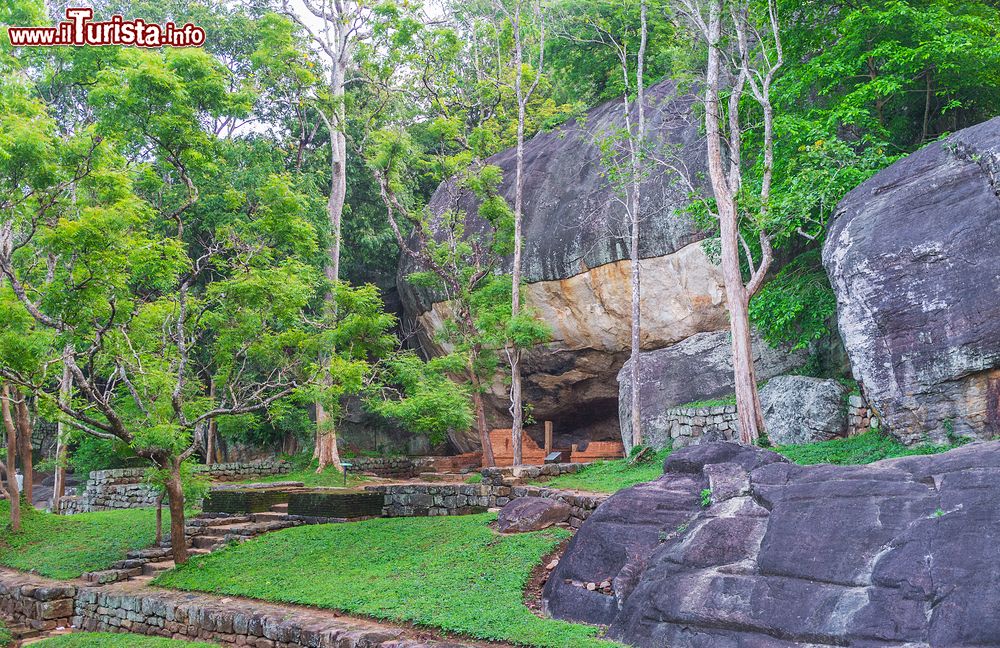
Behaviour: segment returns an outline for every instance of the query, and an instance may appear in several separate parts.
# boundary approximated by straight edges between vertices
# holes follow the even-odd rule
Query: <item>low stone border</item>
[[[351,465],[349,472],[367,474],[385,478],[411,478],[416,476],[418,472],[417,466],[412,459],[405,457],[358,457],[344,460]]]
[[[125,632],[178,639],[210,641],[224,644],[262,648],[470,648],[469,644],[412,638],[409,630],[343,616],[336,612],[295,606],[284,606],[248,600],[154,589],[135,583],[120,583],[98,587],[84,587],[0,568],[0,611],[9,619],[42,631],[71,626],[91,632]]]
[[[52,581],[9,569],[0,569],[0,613],[5,619],[28,626],[36,630],[46,631],[69,626],[74,612],[74,602],[79,589],[73,585]]]
[[[473,514],[492,508],[502,507],[516,497],[541,497],[555,499],[567,503],[571,508],[570,526],[577,529],[609,495],[578,493],[571,491],[520,484],[513,474],[528,478],[543,475],[555,475],[578,471],[582,464],[554,464],[545,466],[525,466],[517,468],[490,468],[482,470],[483,480],[482,484],[416,484],[369,486],[365,490],[381,493],[384,497],[383,517],[408,517]]]

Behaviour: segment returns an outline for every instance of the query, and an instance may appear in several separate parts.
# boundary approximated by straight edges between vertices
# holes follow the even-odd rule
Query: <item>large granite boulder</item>
[[[660,449],[670,445],[668,410],[679,405],[695,401],[712,399],[733,394],[735,389],[734,382],[730,333],[727,329],[696,334],[675,345],[641,354],[640,369],[640,410],[644,443]],[[773,348],[756,337],[753,342],[753,350],[756,378],[766,380],[802,366],[808,358],[808,352],[804,350],[794,351]],[[632,441],[631,401],[632,388],[630,362],[626,361],[617,377],[619,394],[619,417],[622,440],[629,449]]]
[[[777,454],[749,449],[737,444],[724,442],[696,446],[673,454],[666,460],[671,477],[643,484],[618,492],[596,509],[575,535],[543,589],[543,601],[546,611],[557,618],[607,625],[617,617],[620,607],[629,596],[647,567],[650,558],[661,544],[682,534],[701,511],[701,491],[709,486],[709,480],[702,470],[706,464],[746,465],[754,467],[763,462],[782,460]],[[611,592],[587,589],[587,583],[611,583]]]
[[[1000,117],[958,132],[895,163],[849,193],[840,204],[829,229],[822,257],[838,300],[839,326],[857,379],[891,433],[908,443],[928,438],[939,440],[951,433],[989,439],[1000,433]]]
[[[621,101],[611,101],[550,132],[541,132],[526,143],[524,156],[527,173],[524,188],[524,254],[525,300],[552,329],[553,341],[527,352],[524,359],[525,397],[537,421],[553,420],[557,445],[582,439],[607,440],[618,439],[618,390],[614,379],[628,355],[630,330],[630,270],[624,213],[607,178],[596,141],[623,124],[624,114]],[[669,346],[701,332],[728,328],[721,271],[701,247],[704,234],[680,209],[688,202],[687,189],[665,168],[655,168],[643,182],[643,215],[640,250],[643,279],[644,349]],[[704,145],[699,143],[696,97],[679,91],[673,81],[664,81],[649,88],[647,113],[652,140],[663,150],[680,155],[693,173],[704,168]],[[406,319],[413,323],[421,348],[430,355],[444,351],[437,336],[450,310],[444,298],[416,288],[404,279],[414,268],[405,254],[400,265],[399,286]],[[466,231],[479,232],[485,226],[476,215],[476,197],[447,181],[437,190],[429,205],[435,213],[456,206],[470,214]],[[487,398],[491,425],[509,427],[507,387],[498,379]],[[487,160],[505,171],[501,193],[513,200],[514,153],[512,148]],[[475,433],[454,432],[451,442],[463,451],[479,446]]]
[[[1000,530],[1000,443],[976,443],[943,454],[888,460],[865,466],[796,466],[767,451],[724,444],[704,444],[672,453],[662,479],[617,493],[598,508],[578,532],[544,589],[545,600],[554,616],[610,624],[609,637],[641,648],[748,648],[809,646],[968,648],[1000,645],[1000,618],[994,602],[1000,594],[1000,569],[995,540]],[[611,593],[583,592],[576,582],[607,578],[617,584]],[[703,488],[711,489],[711,505],[703,508],[696,495]]]
[[[537,531],[568,520],[571,512],[571,507],[564,502],[550,498],[536,497],[520,497],[512,500],[503,507],[499,513],[497,522],[499,531],[506,533],[517,533]]]
[[[768,438],[773,445],[801,444],[827,440],[846,435],[848,431],[847,400],[848,389],[836,380],[815,378],[803,376],[779,376],[770,380],[760,391],[759,395]]]

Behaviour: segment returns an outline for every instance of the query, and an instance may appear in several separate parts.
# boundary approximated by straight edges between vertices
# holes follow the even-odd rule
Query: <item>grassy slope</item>
[[[405,621],[471,636],[553,648],[583,648],[612,645],[595,639],[596,628],[535,617],[522,602],[523,590],[533,567],[569,533],[561,529],[501,537],[488,527],[495,515],[483,514],[470,516],[380,519],[348,524],[307,526],[280,531],[194,560],[188,565],[159,576],[156,585],[322,607],[389,620]]]
[[[93,633],[75,633],[55,637],[33,644],[38,648],[217,648],[218,644],[197,643],[131,634]]]
[[[805,465],[823,463],[842,465],[865,464],[884,459],[904,456],[930,454],[946,451],[954,446],[923,445],[911,447],[904,446],[891,438],[873,431],[854,437],[810,444],[773,448],[794,462]],[[626,460],[596,462],[575,473],[535,482],[549,487],[611,493],[638,483],[655,479],[662,474],[662,463],[669,451],[663,451],[647,461],[637,465],[628,465]]]
[[[901,444],[893,438],[874,431],[870,431],[854,437],[801,445],[780,446],[774,449],[793,462],[804,465],[824,463],[840,465],[855,465],[866,464],[885,459],[905,456],[935,454],[946,451],[956,446],[923,444],[911,447]]]
[[[137,509],[87,513],[69,516],[58,516],[34,510],[25,510],[21,533],[13,534],[6,523],[9,518],[9,503],[0,501],[0,520],[6,521],[0,532],[0,564],[25,571],[34,571],[44,576],[63,579],[75,578],[85,572],[107,568],[111,563],[124,558],[127,551],[151,546],[155,538],[155,512],[151,509]]]

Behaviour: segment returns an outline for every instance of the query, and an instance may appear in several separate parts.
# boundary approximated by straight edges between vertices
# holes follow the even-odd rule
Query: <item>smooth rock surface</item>
[[[615,494],[596,510],[574,538],[546,586],[543,597],[555,617],[610,624],[609,637],[640,648],[738,648],[842,646],[865,648],[968,648],[1000,645],[1000,616],[994,602],[1000,594],[1000,557],[994,540],[1000,532],[1000,442],[972,444],[943,454],[887,460],[866,466],[795,466],[772,452],[724,443],[705,444],[678,451],[668,457],[663,478]],[[612,596],[583,590],[573,582],[591,582],[607,578],[615,584]],[[697,496],[702,488],[712,488],[712,505],[703,509]]]
[[[524,224],[524,299],[552,329],[553,341],[525,353],[525,401],[532,404],[535,421],[553,420],[558,442],[618,439],[617,386],[614,379],[628,355],[630,328],[630,271],[624,213],[608,181],[596,141],[624,123],[622,102],[616,99],[589,111],[586,117],[532,137],[525,145]],[[701,248],[704,235],[680,209],[687,203],[687,191],[666,168],[657,168],[644,180],[640,253],[643,274],[644,348],[653,349],[671,345],[700,332],[728,327],[721,272]],[[696,97],[678,92],[674,81],[664,81],[649,88],[647,114],[652,139],[662,151],[678,152],[693,173],[704,168],[704,147],[699,143],[698,118],[693,109]],[[450,308],[442,295],[433,295],[412,286],[404,279],[414,268],[404,254],[398,279],[406,318],[414,323],[421,349],[432,355],[444,351],[435,335],[442,327]],[[437,213],[456,206],[469,212],[468,232],[482,231],[484,225],[475,213],[475,197],[446,181],[436,192],[429,206]],[[509,427],[507,387],[497,379],[487,396],[488,416],[493,427]],[[487,160],[505,171],[501,193],[512,202],[515,154],[511,148]],[[474,432],[452,432],[451,443],[461,451],[473,451],[480,444]]]
[[[669,431],[667,410],[678,405],[730,395],[734,392],[731,340],[727,329],[696,334],[675,345],[642,354],[640,365],[640,406],[644,442],[659,448],[669,446]],[[756,376],[759,382],[790,371],[805,364],[808,354],[805,350],[791,352],[784,349],[775,349],[759,339],[754,339],[753,348]],[[627,360],[618,375],[619,407],[619,420],[622,438],[627,448],[631,447],[631,386],[630,366]]]
[[[512,500],[501,509],[497,520],[499,532],[508,533],[516,533],[537,531],[568,520],[571,512],[571,507],[564,502],[553,499],[534,497],[519,497]]]
[[[759,395],[768,438],[773,445],[802,444],[828,440],[846,435],[848,430],[847,405],[847,388],[836,380],[794,376],[775,376],[761,389]]]
[[[1000,117],[931,144],[890,166],[850,192],[840,204],[828,230],[822,258],[837,297],[839,327],[858,380],[889,431],[906,442],[944,439],[950,432],[985,439],[1000,435]]]

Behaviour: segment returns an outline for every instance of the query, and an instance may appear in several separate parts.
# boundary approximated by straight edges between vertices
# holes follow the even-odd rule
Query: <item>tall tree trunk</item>
[[[514,211],[514,246],[512,272],[512,319],[518,317],[521,309],[520,292],[523,245],[523,164],[525,116],[525,102],[522,96],[522,47],[519,36],[516,45],[516,59],[515,88],[518,98],[518,112],[516,156]],[[520,365],[521,351],[510,341],[508,352],[511,369],[510,410],[512,417],[512,435],[513,465],[518,466],[523,463],[522,454],[523,426],[522,378]]]
[[[316,407],[317,431],[317,445],[316,452],[319,462],[318,473],[322,472],[330,466],[334,466],[337,470],[341,470],[341,461],[339,453],[335,423],[321,404],[317,402]]]
[[[171,538],[171,551],[174,562],[178,565],[185,564],[188,560],[188,553],[185,529],[184,495],[180,471],[180,458],[169,458],[160,467],[169,470],[169,476],[165,485],[170,516]]]
[[[476,425],[480,438],[483,454],[482,463],[484,467],[494,467],[496,463],[486,419],[485,410],[482,395],[482,387],[480,379],[473,369],[474,362],[470,360],[470,372],[473,389],[473,398],[476,417]]]
[[[10,500],[10,515],[11,527],[14,532],[19,532],[21,528],[20,493],[18,486],[15,468],[17,453],[17,429],[11,412],[10,399],[10,391],[7,384],[3,384],[0,388],[0,412],[6,432],[7,442],[7,490]]]
[[[27,403],[27,398],[17,390],[12,390],[12,394],[16,397],[16,421],[18,429],[18,448],[24,481],[23,492],[27,506],[33,507],[33,451],[32,444],[33,428],[31,416]]]
[[[727,179],[723,163],[723,149],[720,123],[724,118],[720,100],[721,70],[722,8],[720,0],[713,0],[709,7],[708,40],[708,60],[706,80],[705,115],[709,173],[717,207],[720,226],[721,260],[731,326],[734,376],[741,441],[748,444],[757,442],[763,425],[753,368],[748,307],[749,298],[742,276],[739,259],[740,254],[737,204],[734,190]],[[738,182],[738,176],[734,173],[732,180]]]
[[[346,150],[344,96],[346,70],[343,63],[335,60],[331,68],[330,89],[335,103],[333,119],[325,119],[329,131],[331,154],[330,160],[331,178],[330,192],[327,207],[331,233],[325,274],[333,287],[327,298],[335,319],[337,314],[337,285],[340,279],[340,266],[343,210],[346,198]],[[334,424],[321,404],[316,402],[317,435],[314,456],[319,462],[318,473],[332,465],[340,469],[340,460]]]
[[[54,513],[60,513],[59,504],[65,494],[66,466],[68,451],[66,440],[66,426],[60,419],[57,423],[57,439],[56,462],[51,509]],[[71,398],[72,378],[68,363],[64,363],[64,367],[58,396],[60,403],[67,404]],[[68,345],[64,348],[64,357],[72,351],[72,347]]]
[[[206,434],[206,446],[205,461],[206,465],[216,463],[217,459],[216,455],[217,451],[216,446],[217,424],[216,419],[212,418],[208,423]],[[213,403],[216,393],[216,387],[214,378],[209,377],[209,398]]]
[[[645,136],[644,61],[647,39],[647,3],[643,0],[640,9],[641,28],[640,43],[637,55],[636,84],[637,88],[637,132],[634,137],[629,132],[632,170],[632,192],[630,252],[631,270],[631,295],[630,378],[632,386],[630,397],[632,437],[632,447],[643,443],[640,402],[641,336],[641,268],[639,250],[641,214],[642,149],[645,145]]]
[[[157,546],[161,543],[163,538],[162,527],[162,520],[163,504],[165,493],[161,492],[157,498],[156,507],[156,520],[155,539],[155,543]]]

